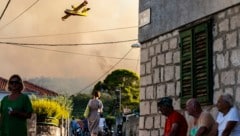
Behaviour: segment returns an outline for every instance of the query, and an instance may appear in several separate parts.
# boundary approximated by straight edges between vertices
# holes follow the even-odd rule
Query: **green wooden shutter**
[[[212,69],[211,64],[211,53],[210,34],[208,30],[209,24],[210,23],[204,23],[197,26],[193,29],[193,33],[194,37],[193,42],[194,47],[193,54],[193,97],[197,98],[199,102],[203,105],[209,104],[212,103],[212,81],[211,70],[209,69]]]
[[[185,107],[185,104],[188,99],[193,98],[197,98],[199,102],[203,105],[212,104],[212,100],[213,92],[212,87],[213,83],[212,76],[212,51],[211,36],[210,21],[206,22],[196,26],[195,26],[190,29],[180,32],[181,57],[181,107]]]
[[[193,88],[192,83],[192,34],[191,30],[186,30],[188,31],[185,31],[180,34],[181,48],[181,106],[184,106],[186,102],[190,97],[191,99],[193,95],[192,88]]]

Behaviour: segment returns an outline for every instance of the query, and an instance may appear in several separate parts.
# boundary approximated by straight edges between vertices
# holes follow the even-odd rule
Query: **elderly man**
[[[157,104],[159,112],[160,110],[162,114],[167,117],[165,124],[164,135],[165,136],[186,136],[187,134],[187,130],[188,128],[187,123],[185,119],[181,114],[174,110],[173,106],[172,105],[172,99],[168,97],[164,97],[159,100]]]
[[[240,124],[239,113],[236,107],[233,106],[234,101],[233,100],[232,96],[229,94],[225,94],[220,96],[217,102],[217,107],[219,111],[217,118],[218,128],[218,136],[240,136]]]
[[[209,112],[203,111],[199,102],[194,98],[190,99],[189,99],[186,104],[186,109],[189,115],[193,117],[190,121],[189,123],[190,131],[189,129],[190,136],[216,136],[217,134],[217,124],[212,116]]]

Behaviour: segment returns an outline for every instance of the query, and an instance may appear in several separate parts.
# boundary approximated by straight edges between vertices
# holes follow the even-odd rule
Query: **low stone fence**
[[[63,119],[59,121],[59,126],[55,126],[46,124],[38,124],[37,122],[37,118],[36,114],[33,114],[31,118],[32,119],[28,119],[28,136],[68,136],[69,134],[69,120],[65,120]]]
[[[131,114],[133,115],[128,115],[123,118],[125,118],[123,123],[122,132],[122,136],[137,136],[139,135],[138,131],[139,121],[139,117],[135,116],[135,114]]]

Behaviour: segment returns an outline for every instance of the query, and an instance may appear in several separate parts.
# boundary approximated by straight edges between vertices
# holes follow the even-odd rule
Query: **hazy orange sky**
[[[11,1],[4,15],[0,21],[0,42],[31,43],[58,44],[95,43],[121,41],[137,39],[138,11],[138,0],[90,0],[88,5],[91,9],[87,17],[70,16],[67,20],[63,21],[61,19],[64,14],[64,10],[71,7],[72,4],[77,4],[83,2],[78,0],[11,0]],[[136,43],[132,41],[133,42],[97,45],[87,45],[70,47],[68,46],[59,47],[39,46],[24,47],[5,44],[0,44],[0,61],[1,65],[0,72],[0,77],[8,78],[11,74],[16,73],[20,74],[24,79],[39,77],[73,78],[81,78],[87,82],[82,87],[95,80],[107,71],[114,65],[131,49],[131,44]],[[138,73],[139,71],[139,49],[134,49],[125,57],[134,60],[124,60],[115,67],[114,69],[122,68],[129,69]],[[0,0],[0,12],[1,14],[8,0]],[[96,57],[98,56],[109,56],[107,57]],[[127,29],[118,29],[119,28],[129,28]],[[99,31],[100,30],[107,30],[109,31]],[[91,31],[97,31],[99,32],[89,32]],[[110,29],[116,29],[118,30],[109,30]],[[118,59],[110,58],[114,57]],[[33,6],[29,8],[32,4]]]

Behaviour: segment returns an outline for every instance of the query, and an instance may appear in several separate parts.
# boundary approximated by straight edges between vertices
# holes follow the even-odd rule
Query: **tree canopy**
[[[103,109],[105,115],[113,115],[116,113],[115,109],[118,109],[120,97],[120,92],[121,92],[121,108],[123,108],[127,107],[133,110],[133,109],[138,110],[139,108],[139,100],[140,80],[139,76],[135,73],[131,71],[124,69],[118,69],[109,74],[103,81],[100,81],[95,85],[93,90],[97,91],[95,90],[101,91],[101,98],[100,98],[103,102],[104,107],[104,111]],[[92,97],[90,94],[82,94],[80,93],[75,96],[71,97],[73,101],[73,108],[72,115],[78,117],[82,117],[87,104],[89,99]],[[118,90],[122,90],[120,91],[116,91]]]
[[[134,72],[124,69],[118,69],[109,74],[104,80],[102,83],[101,81],[96,84],[94,88],[98,89],[99,90],[103,90],[105,91],[117,99],[119,99],[120,91],[121,93],[121,103],[122,107],[126,107],[127,106],[132,109],[134,108],[138,108],[139,100],[139,95],[140,79],[138,75]]]
[[[83,118],[83,114],[88,103],[88,102],[92,97],[93,96],[89,94],[85,94],[79,93],[75,96],[71,96],[71,98],[73,102],[73,107],[72,116],[75,116],[77,118]],[[112,115],[113,107],[113,101],[112,97],[108,94],[104,93],[101,93],[101,97],[100,99],[102,100],[104,107],[103,113],[105,116],[108,115]]]

